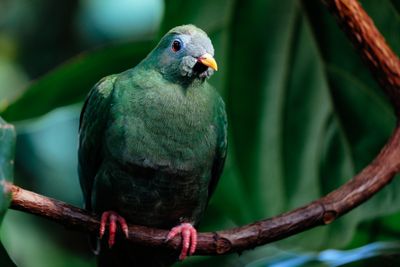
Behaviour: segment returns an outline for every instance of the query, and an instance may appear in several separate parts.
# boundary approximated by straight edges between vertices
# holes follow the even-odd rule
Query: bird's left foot
[[[176,236],[177,234],[181,234],[182,238],[182,249],[179,258],[180,261],[184,260],[187,256],[189,250],[189,255],[191,255],[195,252],[197,244],[197,232],[195,228],[189,223],[183,223],[173,228],[172,228],[169,233],[167,237],[166,241],[170,240]]]
[[[114,246],[117,227],[117,223],[119,223],[125,236],[128,237],[128,226],[124,218],[115,212],[113,211],[104,211],[101,218],[99,236],[101,240],[105,232],[107,222],[109,222],[109,238],[108,243],[110,249],[113,245]]]

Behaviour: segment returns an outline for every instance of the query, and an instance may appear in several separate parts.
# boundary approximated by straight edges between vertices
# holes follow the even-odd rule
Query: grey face
[[[217,65],[213,57],[214,55],[214,49],[210,40],[204,32],[196,28],[197,30],[190,31],[183,33],[171,31],[164,37],[159,46],[162,50],[159,64],[162,68],[162,72],[168,75],[195,78],[205,78],[211,76],[216,69],[217,71]]]
[[[214,51],[213,47],[209,38],[198,34],[193,36],[187,35],[177,35],[173,40],[171,46],[171,50],[181,62],[179,68],[182,76],[189,76],[187,77],[196,76],[203,78],[208,77],[212,75],[214,71],[211,67],[204,64],[201,59],[206,55],[214,56]]]

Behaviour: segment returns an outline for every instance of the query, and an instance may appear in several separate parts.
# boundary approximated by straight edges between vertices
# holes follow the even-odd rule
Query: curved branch
[[[307,205],[284,214],[240,227],[211,233],[200,233],[198,239],[197,255],[215,255],[241,251],[284,238],[306,230],[316,226],[330,223],[339,217],[367,200],[386,185],[400,169],[400,127],[398,124],[391,138],[373,162],[347,183],[329,194]],[[322,0],[335,15],[343,29],[347,32],[351,40],[393,102],[399,118],[400,96],[400,61],[388,46],[371,20],[356,0]],[[12,193],[12,208],[45,217],[70,228],[88,232],[97,232],[99,225],[97,217],[83,210],[57,200],[51,199],[20,188],[10,184],[9,189]],[[175,238],[167,243],[164,242],[168,231],[140,226],[130,225],[128,240],[148,246],[161,246],[176,249],[180,246],[180,237]]]
[[[275,217],[232,229],[210,233],[200,233],[198,237],[198,246],[195,254],[202,255],[215,255],[236,252],[251,248],[287,237],[316,226],[330,223],[337,218],[371,197],[391,180],[400,167],[400,128],[396,128],[393,136],[375,160],[349,182],[326,196],[305,206],[284,214]],[[9,189],[12,193],[12,208],[41,216],[50,219],[67,227],[83,231],[98,232],[99,224],[98,218],[84,210],[75,207],[54,199],[48,198],[12,185]],[[154,229],[148,227],[131,225],[129,229],[129,240],[135,243],[156,247],[160,246],[178,249],[181,243],[180,236],[166,243],[164,242],[169,230]]]
[[[399,118],[400,102],[400,60],[387,44],[384,38],[374,24],[372,20],[363,9],[357,0],[322,0],[337,19],[338,23],[347,35],[370,69],[371,72],[378,81],[382,87],[389,96],[396,110],[396,113]]]

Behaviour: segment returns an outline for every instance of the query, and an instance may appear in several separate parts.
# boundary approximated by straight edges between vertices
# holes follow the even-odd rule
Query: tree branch
[[[395,108],[396,112],[399,118],[400,102],[400,60],[387,44],[384,38],[374,24],[372,20],[363,9],[357,0],[321,0],[336,18],[338,23],[362,57],[364,61],[368,66],[372,74],[378,81],[390,98]]]
[[[288,237],[316,226],[330,223],[339,217],[367,200],[386,185],[400,169],[400,127],[398,123],[392,136],[374,161],[348,182],[336,190],[321,198],[307,205],[284,214],[240,227],[212,233],[200,233],[198,239],[197,255],[211,255],[224,254],[241,251]],[[337,18],[339,23],[362,56],[372,72],[392,101],[399,118],[400,96],[400,61],[387,44],[368,16],[356,0],[322,0]],[[98,218],[84,210],[72,206],[57,200],[51,199],[23,189],[10,184],[9,189],[12,194],[12,208],[41,216],[50,219],[67,227],[86,232],[97,232],[99,227]],[[180,245],[180,237],[175,238],[167,243],[164,242],[168,231],[140,226],[130,225],[128,239],[132,242],[155,247],[162,246],[177,250]]]
[[[198,246],[195,254],[204,255],[211,255],[224,254],[241,251],[278,240],[295,234],[316,226],[330,223],[340,216],[352,209],[372,196],[391,180],[395,173],[400,169],[400,128],[397,128],[389,142],[374,161],[350,181],[338,189],[326,196],[305,206],[278,216],[243,226],[213,233],[200,233],[198,237]],[[54,199],[48,198],[12,185],[10,189],[12,196],[12,208],[44,217],[70,228],[93,233],[98,232],[99,224],[98,218],[86,211]],[[142,226],[130,225],[129,230],[129,241],[155,247],[163,246],[177,250],[181,243],[180,236],[165,244],[165,238],[168,234],[168,230],[155,229]]]

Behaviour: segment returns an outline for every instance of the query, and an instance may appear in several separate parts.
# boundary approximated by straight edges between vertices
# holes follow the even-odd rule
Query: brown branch
[[[371,197],[388,183],[399,169],[400,163],[400,128],[397,128],[391,139],[375,160],[358,175],[341,187],[328,195],[303,207],[275,217],[239,227],[213,233],[200,233],[198,239],[198,246],[196,254],[203,255],[216,255],[240,251],[275,241],[295,234],[316,226],[329,223]],[[83,231],[98,232],[99,223],[98,218],[84,210],[77,208],[57,200],[51,199],[23,189],[16,186],[11,186],[12,198],[12,208],[41,216],[50,219],[67,227]],[[170,242],[165,243],[165,238],[168,233],[168,230],[154,229],[142,226],[130,225],[129,230],[129,241],[155,247],[161,246],[176,249],[180,246],[180,238],[176,238]]]
[[[374,161],[351,180],[338,189],[323,197],[305,206],[284,214],[240,227],[212,233],[200,233],[196,254],[205,255],[212,255],[223,254],[240,251],[261,245],[287,237],[319,225],[328,224],[334,220],[367,200],[389,183],[400,168],[400,127],[398,124],[393,135]],[[388,46],[371,20],[356,0],[322,0],[337,17],[339,23],[349,36],[351,40],[361,54],[376,77],[391,99],[396,109],[399,110],[400,104],[400,61]],[[15,186],[9,186],[12,193],[12,208],[41,216],[66,226],[66,227],[88,232],[97,232],[99,225],[97,217],[83,210],[59,201],[42,196]],[[155,247],[162,246],[177,249],[180,244],[180,238],[176,238],[165,244],[166,230],[131,225],[129,229],[129,241]]]
[[[372,20],[363,9],[357,0],[322,0],[333,14],[336,18],[339,24],[369,67],[371,72],[378,81],[390,98],[395,107],[397,116],[400,110],[400,60],[387,44],[384,38],[374,24]]]

